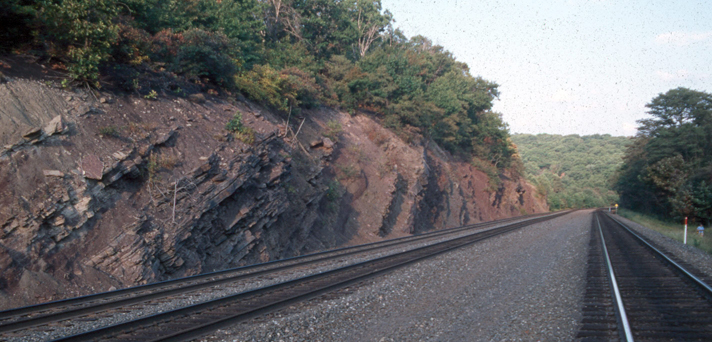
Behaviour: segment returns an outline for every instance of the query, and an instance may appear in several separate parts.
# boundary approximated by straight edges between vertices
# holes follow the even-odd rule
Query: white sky
[[[391,11],[399,28],[409,37],[420,34],[451,51],[458,60],[469,64],[472,73],[499,84],[501,95],[493,109],[503,114],[513,133],[589,134],[635,135],[637,125],[635,121],[646,116],[644,106],[660,93],[681,86],[712,93],[712,1],[553,0],[542,1],[382,0],[383,8]]]

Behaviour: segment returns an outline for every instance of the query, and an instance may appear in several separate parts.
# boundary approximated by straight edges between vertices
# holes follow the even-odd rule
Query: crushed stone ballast
[[[712,319],[708,316],[712,309],[712,288],[708,279],[694,268],[666,254],[664,250],[641,237],[614,216],[597,212],[594,218],[584,315],[578,337],[587,340],[603,340],[619,338],[623,341],[648,340],[666,340],[707,341],[712,340]]]
[[[135,340],[141,336],[164,336],[178,331],[199,329],[195,334],[203,334],[227,324],[273,310],[298,300],[302,300],[403,266],[430,256],[438,254],[484,239],[565,214],[565,213],[541,214],[458,227],[404,238],[345,248],[273,262],[99,294],[43,304],[0,312],[0,336],[10,340],[37,340],[58,339],[71,335],[77,335],[70,340],[90,340],[128,334],[130,340]],[[182,323],[160,324],[162,332],[140,333],[140,327],[166,321],[184,320],[193,317]],[[252,288],[243,284],[253,281]],[[216,309],[215,305],[232,309]],[[170,306],[171,300],[179,304]],[[257,301],[245,307],[251,301]],[[238,308],[232,307],[237,302]]]

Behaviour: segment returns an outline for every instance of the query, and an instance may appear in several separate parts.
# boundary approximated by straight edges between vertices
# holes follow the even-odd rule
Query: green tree
[[[373,43],[380,38],[380,34],[392,22],[392,15],[388,10],[382,13],[381,0],[355,0],[348,6],[351,13],[351,29],[355,31],[357,40],[355,48],[357,50],[355,54],[360,58],[364,57]]]
[[[20,45],[24,42],[31,41],[33,38],[31,33],[37,8],[31,0],[6,0],[0,8],[0,22],[3,23],[0,27],[0,52],[7,52]]]
[[[37,2],[36,20],[34,26],[38,27],[39,38],[50,46],[49,53],[58,58],[67,60],[70,79],[93,83],[92,84],[98,87],[99,65],[110,57],[111,47],[118,39],[118,26],[115,22],[119,12],[117,2],[113,0],[41,0]]]
[[[636,210],[652,213],[670,213],[673,217],[691,216],[701,219],[708,219],[709,213],[707,190],[712,178],[712,95],[706,93],[685,88],[675,88],[654,98],[647,106],[650,118],[639,121],[639,133],[634,144],[626,152],[625,163],[617,174],[616,189],[620,192],[622,204]]]

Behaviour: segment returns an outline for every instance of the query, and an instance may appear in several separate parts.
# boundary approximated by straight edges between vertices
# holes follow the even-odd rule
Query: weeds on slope
[[[682,222],[678,223],[669,221],[665,221],[633,211],[625,209],[619,209],[619,215],[663,234],[678,241],[683,242],[684,226]],[[709,254],[712,254],[712,227],[705,227],[706,233],[704,237],[699,237],[696,230],[697,224],[689,223],[687,231],[687,240],[688,244],[704,251]]]

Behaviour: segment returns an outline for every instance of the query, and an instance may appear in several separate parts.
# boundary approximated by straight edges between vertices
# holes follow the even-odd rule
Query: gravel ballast
[[[212,287],[208,290],[197,291],[171,296],[152,304],[140,303],[123,307],[119,310],[113,310],[93,315],[91,320],[81,323],[59,324],[48,330],[42,329],[17,332],[6,338],[8,342],[19,342],[44,341],[51,340],[88,331],[102,327],[125,322],[160,313],[259,288],[306,276],[324,272],[334,269],[424,246],[428,244],[471,234],[473,230],[465,230],[420,241],[415,241],[411,244],[373,251],[365,251],[337,259],[318,262],[302,267],[278,271],[267,276],[248,277],[236,283],[230,283]],[[497,223],[490,226],[474,229],[475,231],[492,229],[509,223]],[[288,263],[296,263],[296,259]]]
[[[693,266],[710,279],[712,279],[712,255],[708,254],[702,250],[689,245],[686,245],[677,240],[671,238],[619,215],[611,215],[625,224],[639,234],[653,243],[663,248],[673,256]],[[694,231],[694,227],[688,227],[688,234]]]
[[[579,211],[555,219],[537,224],[423,261],[352,287],[308,301],[248,322],[241,323],[203,339],[207,341],[524,341],[574,341],[581,316],[591,219],[591,211]]]

